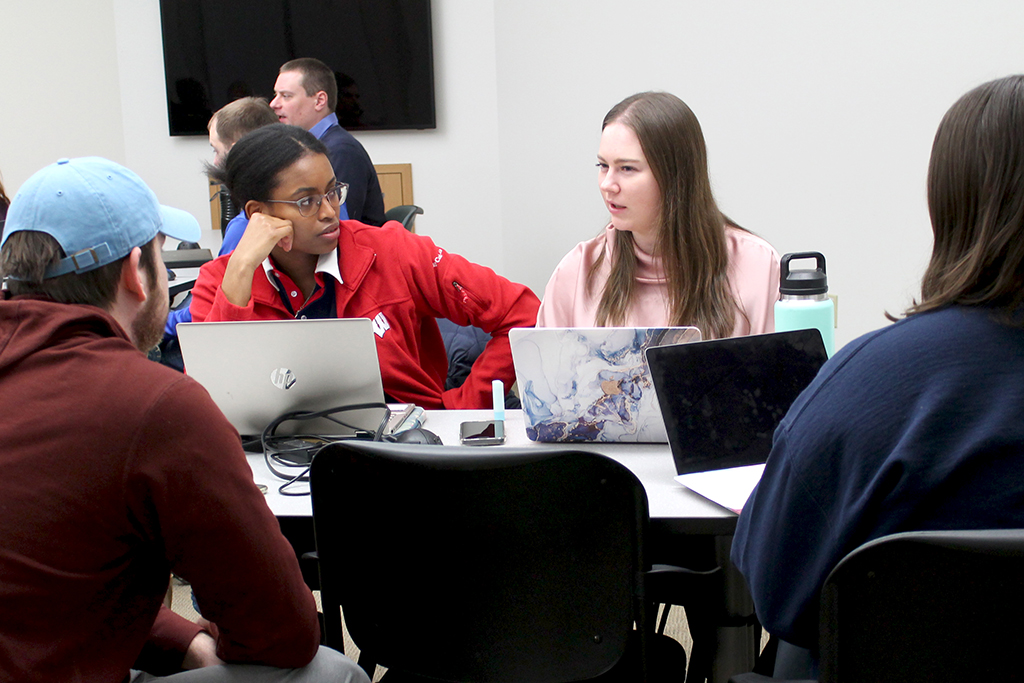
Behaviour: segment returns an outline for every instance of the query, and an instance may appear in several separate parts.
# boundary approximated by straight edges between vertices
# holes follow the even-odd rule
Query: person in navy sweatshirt
[[[732,559],[748,581],[758,617],[768,631],[781,639],[775,675],[808,679],[816,674],[820,594],[827,575],[845,555],[866,542],[891,533],[918,530],[1020,528],[1024,522],[1024,307],[1024,76],[1012,76],[980,85],[956,102],[942,120],[934,140],[928,174],[928,203],[934,237],[932,257],[923,278],[920,296],[895,324],[862,336],[836,353],[792,406],[776,432],[764,475],[742,511],[732,547]],[[803,667],[788,666],[800,653],[804,648]]]

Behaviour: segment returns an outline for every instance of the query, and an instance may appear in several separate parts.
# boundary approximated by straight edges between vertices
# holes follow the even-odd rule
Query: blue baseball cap
[[[36,173],[23,184],[12,201],[8,211],[1,248],[11,234],[20,231],[34,231],[49,234],[58,241],[67,257],[46,270],[45,279],[73,272],[84,273],[116,261],[128,255],[133,248],[145,246],[160,233],[182,241],[198,242],[202,233],[196,218],[184,211],[161,205],[152,191],[137,174],[116,163],[97,156],[71,159],[62,159]]]

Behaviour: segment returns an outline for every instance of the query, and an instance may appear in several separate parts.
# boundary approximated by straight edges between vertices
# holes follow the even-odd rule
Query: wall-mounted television
[[[436,127],[434,96],[430,0],[160,0],[169,128],[171,135],[206,135],[210,114],[238,97],[253,95],[271,98],[280,65],[297,57],[316,57],[333,69],[339,82],[338,118],[341,125],[348,130],[430,129]]]

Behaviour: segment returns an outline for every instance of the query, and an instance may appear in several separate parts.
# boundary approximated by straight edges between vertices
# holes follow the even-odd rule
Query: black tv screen
[[[424,129],[435,128],[430,0],[160,0],[170,135],[205,135],[211,114],[241,96],[255,95],[272,99],[274,84],[281,64],[298,57],[316,57],[333,69],[339,82],[338,122],[348,130]]]

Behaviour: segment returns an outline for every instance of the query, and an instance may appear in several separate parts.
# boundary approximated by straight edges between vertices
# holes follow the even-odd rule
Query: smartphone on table
[[[467,446],[482,446],[503,444],[505,440],[504,421],[498,420],[484,420],[482,421],[466,421],[461,424],[460,435],[460,442]]]

